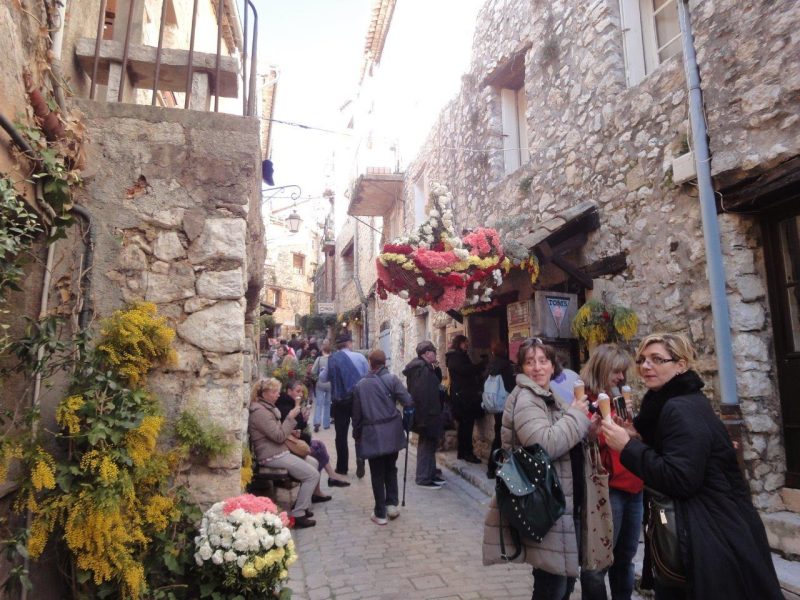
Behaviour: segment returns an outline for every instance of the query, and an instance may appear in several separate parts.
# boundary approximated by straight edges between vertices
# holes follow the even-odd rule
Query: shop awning
[[[567,254],[585,245],[589,234],[599,228],[600,224],[598,207],[594,201],[583,201],[563,211],[553,218],[538,224],[527,234],[519,238],[521,243],[535,252],[542,266],[551,263],[575,279],[588,289],[593,289],[592,276],[569,260]]]
[[[348,214],[352,216],[365,216],[369,217],[384,216],[390,211],[394,204],[402,199],[402,195],[404,175],[400,173],[381,173],[369,172],[358,177],[353,192],[348,209]]]

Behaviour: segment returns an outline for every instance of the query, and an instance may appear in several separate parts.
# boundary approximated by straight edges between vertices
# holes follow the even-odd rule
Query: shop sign
[[[509,328],[521,325],[530,325],[531,321],[531,303],[528,299],[524,301],[515,302],[507,304],[507,320]]]
[[[576,294],[571,294],[543,291],[536,291],[534,297],[534,304],[532,330],[535,335],[553,339],[574,337],[571,331],[571,324],[577,311],[578,303]]]
[[[510,360],[516,362],[517,358],[517,354],[521,345],[527,338],[531,337],[531,332],[530,325],[524,324],[522,325],[517,325],[513,327],[509,327],[508,337],[509,355]]]
[[[333,302],[321,302],[317,304],[317,314],[331,314],[335,313],[335,306]]]

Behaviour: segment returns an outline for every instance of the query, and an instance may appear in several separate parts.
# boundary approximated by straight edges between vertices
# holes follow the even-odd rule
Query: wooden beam
[[[451,309],[451,310],[446,311],[448,315],[458,322],[462,324],[463,324],[464,318],[462,314],[459,311]]]
[[[192,59],[194,73],[204,73],[208,75],[212,93],[217,93],[223,97],[238,97],[239,63],[238,59],[227,56],[220,56],[220,82],[214,80],[216,69],[216,54],[198,52],[194,51]],[[158,89],[176,92],[185,92],[189,55],[188,51],[179,49],[163,48],[160,65]],[[143,89],[153,88],[157,47],[130,43],[128,51],[128,60],[127,71],[133,82],[135,87]],[[108,85],[110,65],[122,63],[124,42],[109,40],[102,40],[100,45],[97,84]],[[93,66],[95,42],[94,38],[81,38],[77,43],[75,49],[76,58],[86,73],[91,75]]]
[[[593,279],[605,275],[613,275],[621,272],[628,268],[627,259],[627,252],[621,252],[601,259],[579,268],[585,275]]]
[[[717,199],[718,212],[744,210],[753,211],[770,209],[788,201],[792,193],[785,191],[790,187],[800,185],[800,157],[795,157],[762,174],[744,180],[720,190],[721,197]]]
[[[577,266],[573,264],[563,256],[559,255],[554,255],[552,259],[553,263],[566,273],[576,279],[588,289],[593,289],[593,283],[592,278],[580,271]]]

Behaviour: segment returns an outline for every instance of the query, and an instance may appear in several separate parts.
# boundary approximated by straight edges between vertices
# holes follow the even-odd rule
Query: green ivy
[[[198,417],[187,411],[182,411],[175,425],[175,438],[188,449],[191,455],[205,461],[219,456],[223,456],[231,450],[231,443],[226,437],[224,429],[219,426],[202,422]]]

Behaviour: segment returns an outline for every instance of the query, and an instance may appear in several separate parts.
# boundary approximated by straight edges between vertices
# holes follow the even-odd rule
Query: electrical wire
[[[292,126],[308,130],[311,130],[350,137],[353,135],[347,132],[337,131],[304,124],[271,118],[265,120],[283,125]]]

